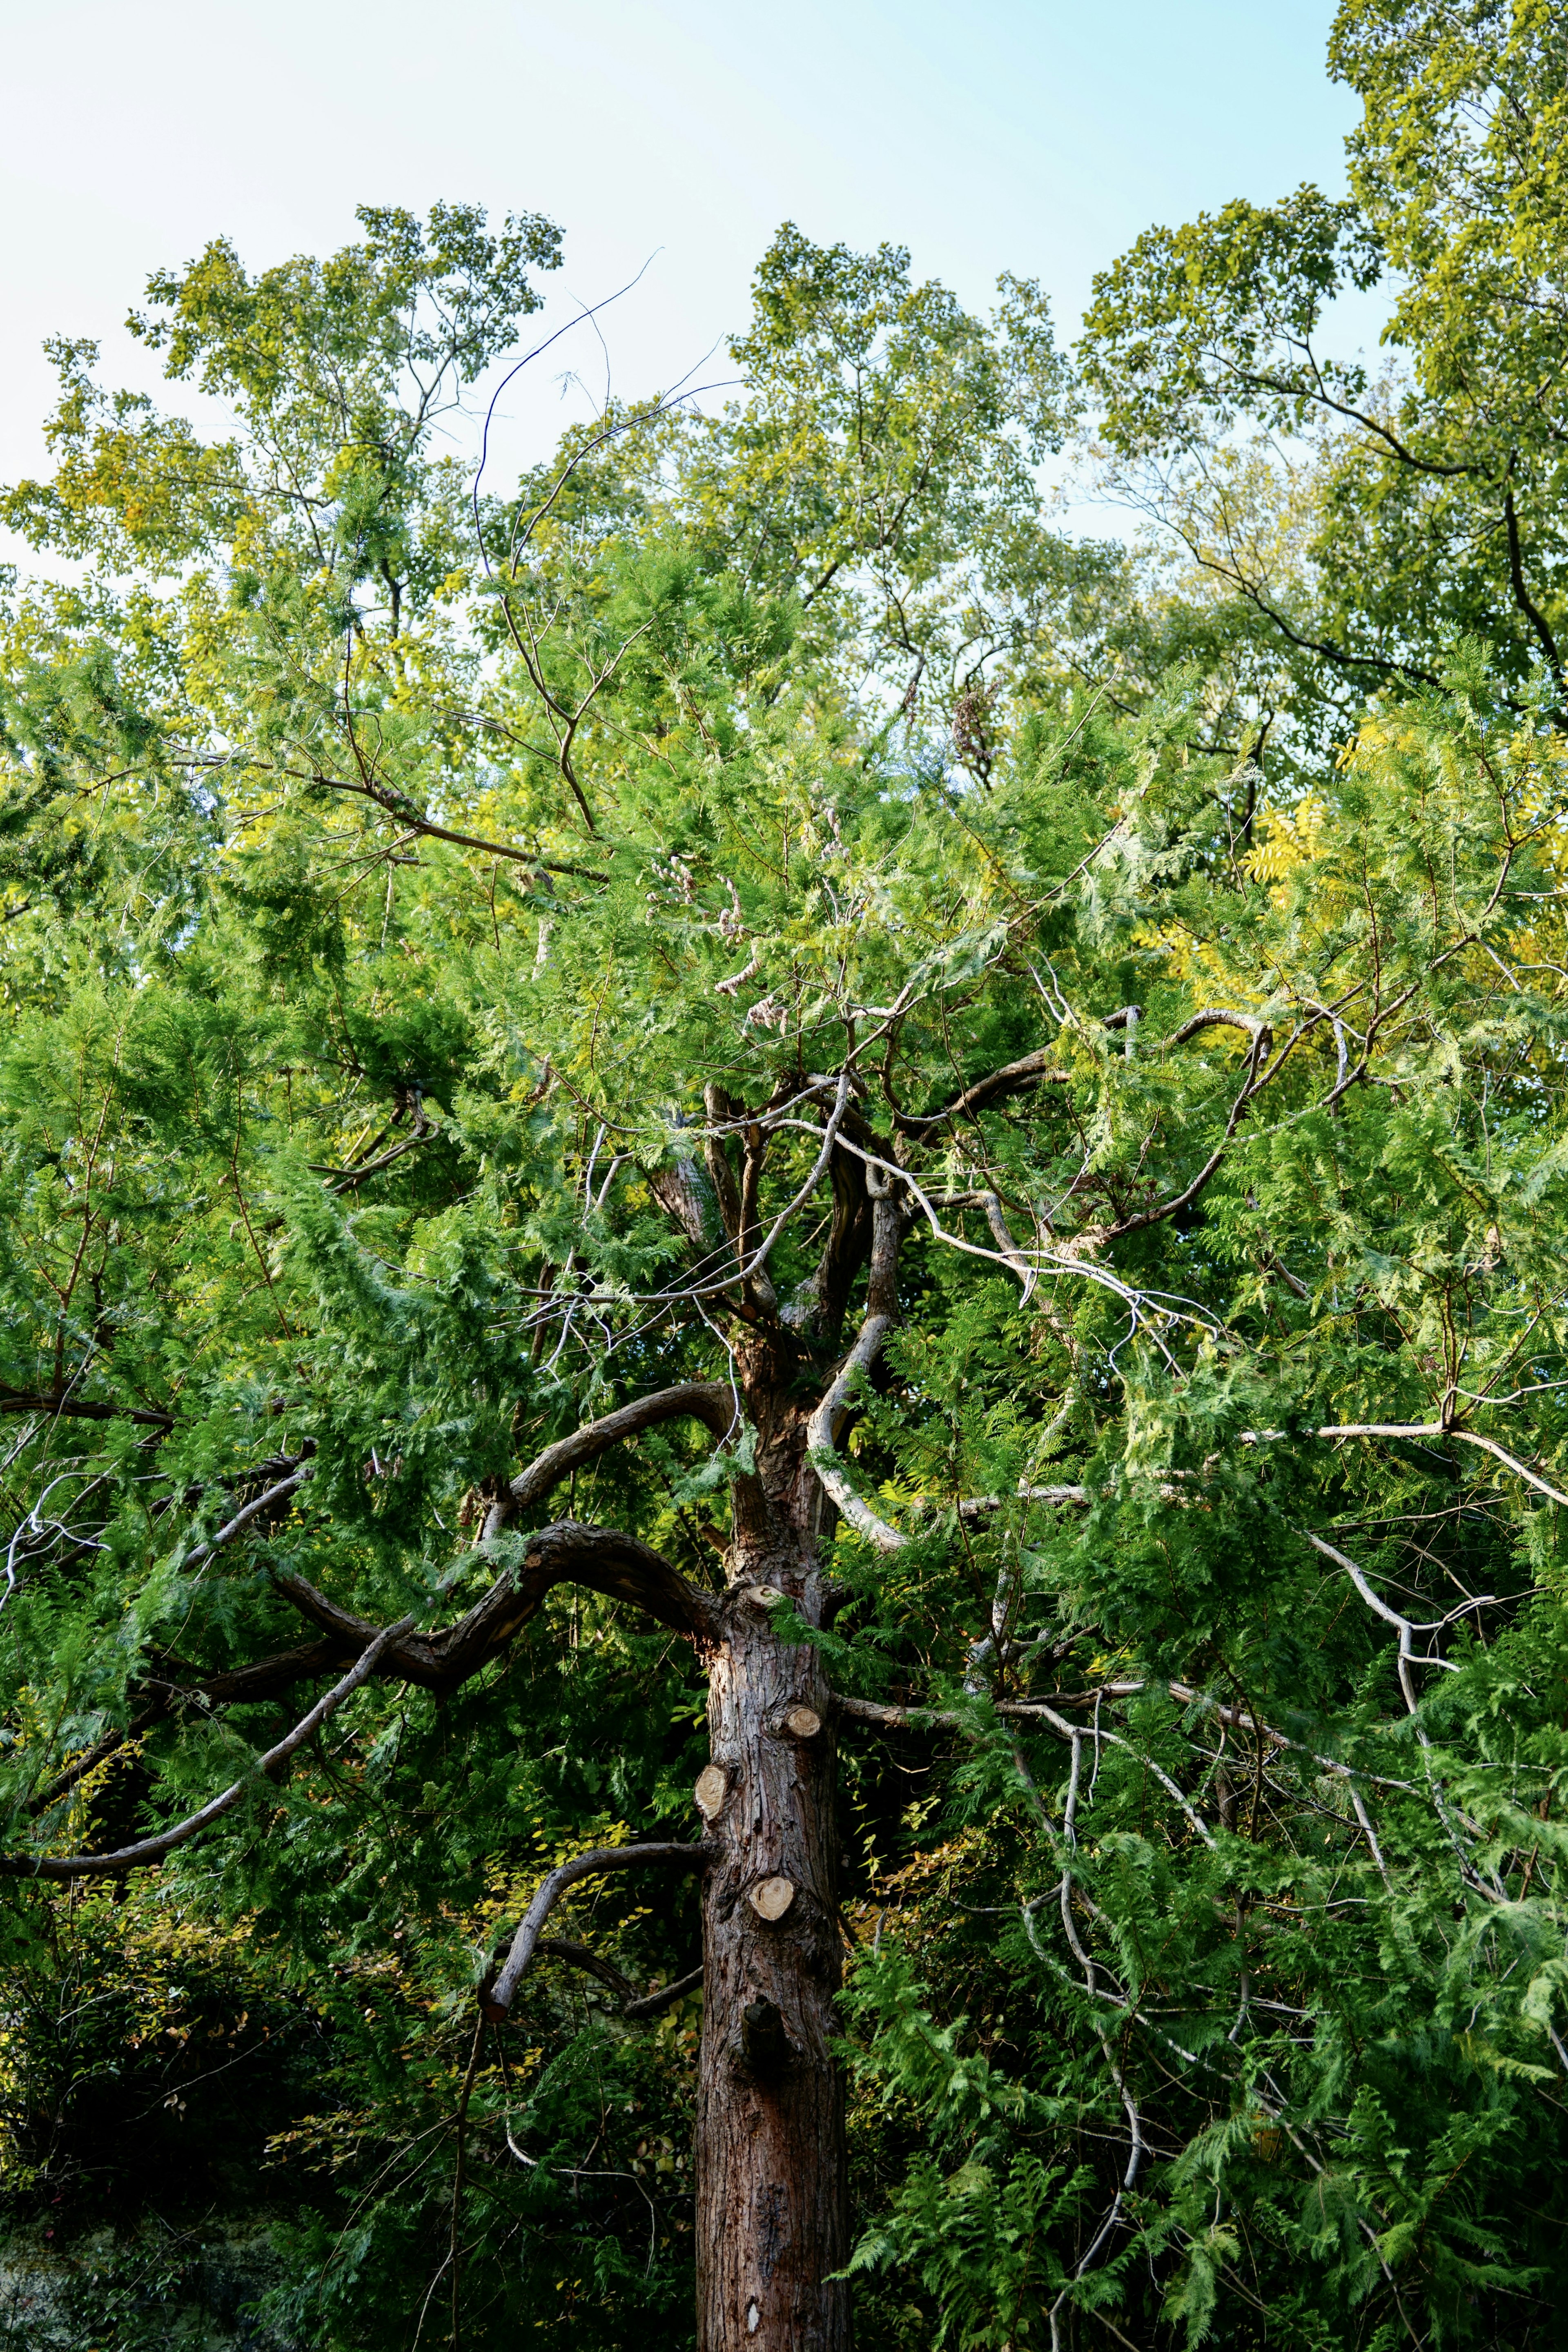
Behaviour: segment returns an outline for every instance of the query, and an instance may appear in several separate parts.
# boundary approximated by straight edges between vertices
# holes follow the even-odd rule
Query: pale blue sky
[[[748,275],[776,225],[790,216],[819,240],[910,245],[916,267],[983,307],[1001,268],[1043,280],[1065,338],[1074,331],[1094,274],[1152,221],[1181,221],[1237,194],[1268,201],[1309,177],[1337,189],[1355,102],[1323,68],[1331,0],[975,0],[963,8],[924,0],[805,0],[772,9],[742,0],[460,1],[444,12],[395,0],[0,0],[5,127],[0,188],[10,226],[2,260],[8,362],[0,380],[0,480],[38,468],[50,383],[37,344],[52,330],[102,338],[109,376],[148,383],[147,363],[118,330],[150,269],[188,260],[214,233],[229,234],[252,267],[348,241],[353,204],[459,198],[548,213],[565,229],[566,266],[552,280],[547,326],[622,282],[658,247],[643,284],[605,321],[618,392],[641,393],[678,377],[745,319]],[[502,467],[541,454],[562,420],[560,369],[577,365],[602,388],[604,362],[588,331],[570,338],[510,396]]]

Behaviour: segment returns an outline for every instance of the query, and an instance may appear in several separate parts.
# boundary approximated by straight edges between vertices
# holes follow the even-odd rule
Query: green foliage
[[[972,2347],[1096,2342],[1548,2345],[1563,2292],[1564,1308],[1565,741],[1515,642],[1444,648],[1441,684],[1363,713],[1336,762],[1301,733],[1288,790],[1213,745],[1214,669],[1173,665],[1130,713],[1070,686],[1077,571],[1042,533],[1029,468],[1064,426],[1068,394],[1034,289],[1010,283],[986,327],[886,251],[863,258],[784,232],[762,268],[742,400],[709,424],[629,412],[476,518],[426,445],[433,410],[500,349],[553,232],[376,212],[347,255],[248,278],[225,246],[153,291],[158,347],[235,404],[232,445],[99,398],[72,357],[53,484],[12,493],[11,519],[93,560],[86,585],[17,596],[5,632],[0,1225],[7,1535],[0,1652],[8,2170],[18,2209],[79,2227],[138,2185],[89,2159],[150,2102],[176,2203],[224,2160],[264,2183],[286,2252],[272,2323],[316,2345],[687,2342],[697,1995],[643,2022],[624,2005],[693,1965],[699,1895],[605,1874],[552,1918],[598,1971],[544,1952],[503,2035],[476,2021],[474,1991],[544,1870],[584,1847],[680,1832],[703,1757],[703,1661],[612,1592],[555,1588],[449,1687],[377,1675],[285,1759],[257,1768],[338,1657],[321,1627],[437,1626],[527,1583],[527,1531],[483,1532],[502,1483],[592,1416],[773,1348],[786,1404],[819,1398],[869,1307],[864,1255],[828,1246],[868,1213],[869,1164],[903,1201],[898,1318],[818,1465],[837,1496],[833,1624],[813,1629],[837,1687],[851,1980],[844,2006],[862,2340]],[[1264,368],[1259,286],[1292,333],[1363,234],[1364,194],[1147,246],[1139,314],[1202,439],[1209,310]],[[753,1419],[722,1441],[673,1420],[583,1460],[546,1510],[637,1538],[703,1589],[778,1431]],[[241,1801],[113,1900],[26,1875],[175,1822],[237,1780]],[[952,666],[988,578],[1016,600],[984,642],[1004,695]],[[724,1219],[773,1239],[741,1286]]]
[[[1080,356],[1126,489],[1169,530],[1194,569],[1188,587],[1220,694],[1278,718],[1315,750],[1345,734],[1367,692],[1436,681],[1459,636],[1484,636],[1495,675],[1515,696],[1542,669],[1561,721],[1564,700],[1561,262],[1567,121],[1561,10],[1550,0],[1472,0],[1465,6],[1342,0],[1330,42],[1330,68],[1363,100],[1363,120],[1348,142],[1350,194],[1338,202],[1306,185],[1271,207],[1238,201],[1179,229],[1152,228],[1097,280]],[[1333,356],[1328,315],[1336,295],[1376,285],[1387,290],[1386,367]]]

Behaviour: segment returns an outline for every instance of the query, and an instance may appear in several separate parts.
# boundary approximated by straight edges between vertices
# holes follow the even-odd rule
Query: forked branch
[[[535,1893],[520,1925],[505,1963],[484,2002],[484,2014],[493,2023],[506,2020],[518,1985],[538,1947],[543,1926],[558,1900],[570,1887],[586,1878],[616,1869],[665,1864],[700,1871],[710,1859],[710,1849],[703,1843],[658,1843],[637,1846],[599,1848],[573,1858],[548,1874]]]

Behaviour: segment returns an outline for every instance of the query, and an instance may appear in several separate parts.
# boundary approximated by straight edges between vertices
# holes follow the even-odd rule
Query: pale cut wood
[[[749,1900],[758,1916],[766,1921],[773,1922],[783,1917],[793,1903],[796,1892],[795,1884],[786,1877],[775,1875],[763,1880],[750,1890]]]
[[[752,1605],[761,1609],[770,1609],[784,1601],[787,1597],[781,1590],[770,1584],[759,1584],[752,1589],[749,1596]]]
[[[721,1766],[710,1762],[698,1776],[694,1789],[694,1797],[697,1807],[706,1819],[711,1820],[722,1810],[728,1788],[727,1775]]]
[[[789,1732],[796,1738],[803,1739],[816,1738],[821,1729],[821,1718],[812,1707],[802,1705],[791,1708],[785,1716],[785,1726]]]

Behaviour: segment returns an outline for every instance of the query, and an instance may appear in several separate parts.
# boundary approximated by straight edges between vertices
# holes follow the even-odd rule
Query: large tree
[[[1126,729],[1064,699],[968,769],[845,685],[846,633],[883,627],[881,593],[818,632],[802,574],[886,556],[862,531],[867,468],[907,481],[910,577],[1019,500],[1011,461],[958,464],[960,394],[991,432],[1033,430],[998,352],[932,296],[860,461],[834,396],[814,444],[788,335],[815,351],[826,286],[882,300],[888,269],[783,240],[762,277],[755,404],[672,457],[666,404],[607,420],[520,499],[489,500],[429,453],[436,404],[501,347],[552,233],[377,213],[349,254],[249,278],[226,247],[155,288],[148,334],[236,411],[226,444],[98,398],[70,352],[56,479],[10,508],[104,569],[8,615],[5,1087],[7,1794],[16,1937],[57,1889],[149,1874],[376,2007],[423,1948],[472,1951],[435,2205],[408,2157],[379,2244],[418,2258],[331,2327],[416,2330],[494,2254],[475,2329],[548,2324],[493,2247],[592,2199],[608,2341],[653,2318],[658,2241],[689,2232],[702,2352],[846,2345],[853,2260],[873,2336],[1020,2347],[1178,2324],[1302,2344],[1538,2329],[1560,2279],[1562,1602],[1563,738],[1465,673],[1426,706],[1381,712],[1304,804],[1239,810],[1233,763],[1196,753],[1187,688]],[[682,1920],[701,1938],[693,2203],[654,2193],[624,2044],[582,2037],[541,2075],[555,1971],[586,1971],[628,2028],[683,1997]],[[846,2061],[874,2226],[856,2249],[847,2189]],[[889,1801],[879,1745],[939,1797]],[[552,1932],[588,1887],[590,1939]],[[405,2096],[395,2044],[374,2096]]]

